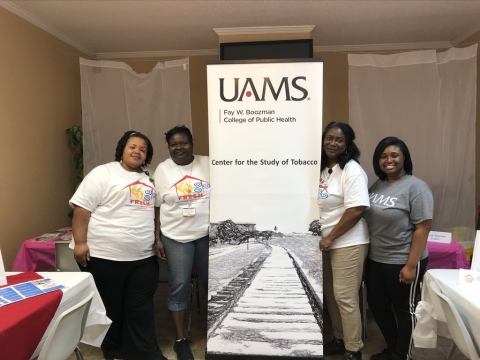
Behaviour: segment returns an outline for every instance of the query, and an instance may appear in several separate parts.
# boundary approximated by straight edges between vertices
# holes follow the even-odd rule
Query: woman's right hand
[[[89,248],[86,242],[79,244],[75,244],[74,249],[74,257],[77,262],[84,267],[88,266],[87,265],[87,261],[91,260],[90,259],[90,255]]]
[[[328,236],[322,238],[319,242],[319,247],[322,252],[327,251],[328,251],[330,246],[333,242],[333,238],[329,235],[326,235]]]
[[[157,240],[155,244],[155,249],[154,247],[157,257],[160,258],[162,260],[167,260],[166,254],[164,248],[163,242],[161,240]]]

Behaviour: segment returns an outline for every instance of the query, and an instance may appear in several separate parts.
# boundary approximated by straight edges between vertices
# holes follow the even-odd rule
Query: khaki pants
[[[363,348],[363,342],[361,336],[361,315],[359,305],[359,298],[358,294],[361,284],[364,262],[368,252],[368,244],[363,244],[335,249],[331,249],[323,253],[323,275],[324,299],[332,322],[333,334],[336,338],[344,340],[345,348],[350,351],[355,352]]]

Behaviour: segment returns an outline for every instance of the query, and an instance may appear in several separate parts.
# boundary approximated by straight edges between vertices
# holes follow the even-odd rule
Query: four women
[[[179,360],[194,359],[183,331],[184,318],[192,266],[195,261],[202,287],[207,290],[209,209],[209,168],[208,157],[193,155],[193,141],[190,129],[178,125],[165,134],[171,157],[157,166],[153,180],[144,168],[152,159],[153,149],[149,139],[141,133],[128,130],[118,143],[114,162],[99,166],[87,175],[70,201],[75,210],[72,225],[75,242],[74,255],[82,270],[92,273],[112,324],[102,344],[105,359],[164,359],[155,339],[153,306],[153,297],[158,281],[158,265],[154,251],[160,259],[168,260],[169,278],[168,308],[172,312],[177,338],[174,347]],[[358,296],[366,255],[366,279],[369,305],[388,346],[382,353],[372,356],[372,360],[403,360],[411,357],[414,301],[427,261],[426,240],[432,223],[433,203],[431,191],[425,183],[412,175],[413,166],[408,149],[402,140],[389,136],[378,143],[373,158],[374,171],[380,179],[367,191],[367,176],[357,161],[360,153],[354,142],[355,133],[347,123],[331,122],[322,134],[322,160],[318,200],[323,237],[319,244],[323,257],[324,281],[324,299],[332,321],[334,339],[323,347],[325,356],[342,352],[344,360],[361,359],[361,321]]]

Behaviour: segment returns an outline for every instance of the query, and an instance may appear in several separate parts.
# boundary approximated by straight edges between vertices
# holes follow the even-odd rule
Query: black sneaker
[[[177,355],[177,359],[180,360],[194,360],[193,354],[192,353],[189,347],[188,341],[187,339],[183,339],[179,341],[176,341],[173,348]]]
[[[391,360],[392,358],[393,353],[392,351],[388,349],[385,349],[380,353],[375,354],[370,357],[370,360]]]
[[[346,350],[344,344],[343,339],[338,339],[334,338],[333,340],[328,343],[324,345],[323,350],[325,356],[328,356],[336,354],[343,354]]]
[[[353,352],[346,350],[343,355],[342,360],[362,360],[362,356],[361,351]]]

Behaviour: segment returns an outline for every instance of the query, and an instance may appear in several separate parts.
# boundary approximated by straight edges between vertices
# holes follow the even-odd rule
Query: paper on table
[[[444,232],[430,231],[428,237],[428,241],[440,242],[445,243],[450,243],[452,239],[452,234],[448,232]]]
[[[6,285],[7,283],[6,276],[3,259],[1,252],[1,248],[0,251],[0,286],[2,285]]]
[[[0,306],[6,305],[10,303],[18,301],[34,296],[42,294],[59,289],[65,288],[65,286],[49,278],[43,278],[41,279],[33,280],[26,282],[16,284],[6,287],[0,289]]]
[[[459,285],[462,286],[466,286],[470,288],[471,289],[480,290],[480,272],[470,270],[466,269],[459,269]]]

